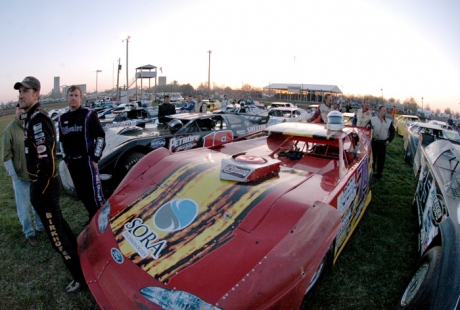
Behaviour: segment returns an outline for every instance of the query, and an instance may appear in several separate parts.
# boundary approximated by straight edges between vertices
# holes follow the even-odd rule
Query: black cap
[[[26,87],[24,88],[35,89],[36,91],[40,91],[41,86],[39,80],[34,77],[30,76],[26,77],[25,77],[22,82],[18,82],[14,84],[14,89],[17,90],[22,86]]]

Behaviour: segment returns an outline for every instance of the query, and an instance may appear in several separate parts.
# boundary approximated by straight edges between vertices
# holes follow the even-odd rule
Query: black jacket
[[[69,111],[59,116],[59,140],[61,143],[61,150],[65,159],[70,157],[89,156],[93,162],[98,162],[102,155],[102,152],[105,146],[105,133],[100,123],[97,113],[93,110],[81,106],[73,112]]]
[[[57,175],[55,161],[56,134],[54,125],[47,112],[42,109],[39,103],[36,103],[29,111],[20,117],[25,120],[25,131],[24,142],[27,165],[29,176],[32,182],[36,182],[35,186],[38,191],[43,194],[46,190],[51,179]]]
[[[159,122],[164,122],[165,120],[164,116],[175,114],[176,114],[175,105],[170,103],[169,104],[165,103],[164,103],[160,105],[158,111],[158,118]]]

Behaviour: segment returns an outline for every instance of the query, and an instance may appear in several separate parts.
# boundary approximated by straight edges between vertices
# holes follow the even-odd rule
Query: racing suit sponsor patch
[[[44,132],[42,132],[35,134],[34,137],[37,141],[38,138],[43,138],[45,136]]]
[[[33,125],[33,129],[34,133],[37,133],[42,132],[42,123],[36,123],[38,124]]]
[[[104,139],[100,137],[98,139],[97,137],[96,148],[95,146],[95,151],[94,155],[97,157],[100,157],[102,152],[102,148],[104,143]]]
[[[37,153],[38,153],[40,154],[45,152],[46,150],[46,146],[44,145],[39,145],[37,148]]]

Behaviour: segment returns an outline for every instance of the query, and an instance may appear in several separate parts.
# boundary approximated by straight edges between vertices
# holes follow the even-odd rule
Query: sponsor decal
[[[187,143],[189,144],[182,145],[178,147],[175,149],[171,149],[171,151],[176,152],[187,150],[191,149],[197,146],[197,143]]]
[[[83,131],[83,126],[80,126],[75,125],[71,126],[65,126],[61,128],[63,134],[65,135],[72,132],[79,132]]]
[[[170,148],[177,148],[183,145],[190,144],[195,144],[199,141],[200,137],[199,135],[190,135],[192,136],[179,137],[175,137],[170,139]]]
[[[249,174],[251,170],[233,165],[226,165],[222,171],[223,172],[234,176],[241,177],[245,177]]]
[[[125,230],[122,234],[126,240],[142,258],[146,258],[150,254],[153,259],[158,259],[161,251],[166,244],[166,241],[156,241],[158,235],[147,225],[143,224],[143,220],[139,218],[136,218],[124,225]]]
[[[191,224],[195,219],[198,213],[198,206],[194,200],[188,199],[178,199],[176,200],[170,201],[160,207],[156,212],[153,218],[153,222],[156,228],[162,231],[169,232],[177,231],[185,228]]]
[[[40,154],[45,152],[46,150],[46,146],[44,145],[39,145],[37,148],[37,152]]]
[[[44,132],[40,132],[40,133],[34,135],[34,137],[36,140],[40,138],[43,138],[45,136]]]
[[[345,186],[343,192],[339,195],[338,200],[338,210],[341,216],[342,216],[349,207],[354,200],[356,195],[357,187],[355,181],[355,176],[352,176],[348,182]]]
[[[34,134],[41,132],[42,132],[42,123],[38,123],[34,125],[33,124],[33,128]]]
[[[38,157],[39,159],[48,157],[48,155],[46,154],[42,154],[44,155],[38,155]]]
[[[248,127],[247,128],[248,133],[253,132],[259,131],[264,129],[268,126],[266,125],[260,125],[256,126],[252,126]]]
[[[156,149],[162,147],[166,145],[166,142],[164,138],[159,139],[153,140],[151,142],[151,147],[152,149]]]
[[[237,130],[236,133],[238,135],[244,135],[245,134],[245,130]]]
[[[117,264],[122,264],[124,260],[122,253],[117,249],[116,248],[112,248],[111,251],[111,255],[115,262],[119,263]]]

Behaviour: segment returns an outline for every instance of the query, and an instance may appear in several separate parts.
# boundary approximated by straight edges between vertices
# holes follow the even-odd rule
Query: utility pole
[[[122,42],[126,41],[126,87],[128,102],[129,102],[128,90],[129,88],[128,71],[128,46],[130,37],[128,34],[126,38],[122,40]]]
[[[119,103],[120,99],[120,95],[119,78],[120,71],[121,69],[120,58],[118,59],[117,72],[117,100]]]
[[[209,50],[208,53],[209,53],[209,57],[208,72],[208,99],[212,99],[210,97],[210,66],[211,52],[213,51]]]

